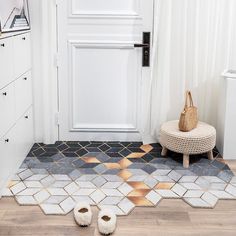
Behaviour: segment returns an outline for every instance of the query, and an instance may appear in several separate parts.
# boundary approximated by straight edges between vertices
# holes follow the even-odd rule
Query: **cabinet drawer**
[[[0,106],[1,110],[0,115],[0,137],[1,137],[14,125],[15,119],[15,100],[14,83],[11,83],[11,84],[1,90],[0,91]]]
[[[13,63],[12,59],[13,55],[13,49],[12,38],[6,38],[8,39],[4,39],[0,40],[0,65],[1,69],[0,74],[0,89],[4,87],[12,81],[13,81]]]
[[[0,189],[5,185],[7,180],[16,172],[21,164],[25,158],[33,143],[34,142],[33,137],[33,121],[32,108],[30,108],[18,121],[6,135],[0,139],[1,160],[0,171]]]
[[[15,78],[17,78],[23,74],[31,68],[31,58],[30,47],[31,49],[30,34],[28,33],[26,34],[19,35],[13,38],[14,54],[14,68]]]
[[[15,87],[16,105],[16,117],[17,119],[22,116],[27,109],[32,105],[32,81],[31,74],[32,73],[28,72],[22,76],[15,81]]]

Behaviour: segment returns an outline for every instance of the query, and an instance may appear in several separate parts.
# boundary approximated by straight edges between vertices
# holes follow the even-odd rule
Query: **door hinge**
[[[59,66],[59,55],[60,54],[56,53],[54,55],[54,66],[58,68]]]
[[[55,115],[55,123],[58,127],[60,125],[59,112],[56,112]]]

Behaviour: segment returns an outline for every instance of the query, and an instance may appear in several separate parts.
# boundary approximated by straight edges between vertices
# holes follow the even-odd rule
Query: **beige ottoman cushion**
[[[178,125],[178,121],[171,121],[163,124],[161,128],[160,137],[160,141],[161,145],[172,151],[184,154],[200,154],[205,153],[212,150],[215,146],[216,142],[216,132],[215,128],[205,123],[201,122],[199,122],[197,128],[189,132],[183,132],[179,131]]]

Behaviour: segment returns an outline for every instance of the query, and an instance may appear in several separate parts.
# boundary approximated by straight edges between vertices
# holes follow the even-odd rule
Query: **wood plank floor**
[[[137,208],[128,216],[118,218],[118,225],[114,236],[151,236],[155,235],[162,236],[171,235],[175,236],[196,235],[219,235],[223,236],[232,235],[236,236],[236,201],[231,200],[223,201],[219,201],[215,209],[195,209],[189,206],[181,200],[164,200],[155,208]],[[88,236],[99,235],[97,228],[96,221],[98,210],[93,208],[94,215],[91,227],[87,228],[79,228],[74,222],[72,212],[66,216],[45,216],[38,206],[29,207],[18,206],[14,199],[10,198],[2,198],[0,201],[0,235],[14,235],[18,236],[25,235],[35,235],[33,236],[44,235],[56,236],[66,235],[75,236],[73,235]],[[227,162],[236,173],[236,161]]]

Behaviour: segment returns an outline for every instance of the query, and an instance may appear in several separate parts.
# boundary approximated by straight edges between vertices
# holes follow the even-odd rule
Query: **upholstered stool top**
[[[178,125],[178,121],[170,121],[163,124],[161,128],[160,137],[160,142],[162,146],[166,148],[175,152],[186,154],[199,154],[208,152],[214,148],[216,143],[216,131],[214,127],[202,122],[199,122],[197,128],[189,132],[185,132],[179,131]]]

